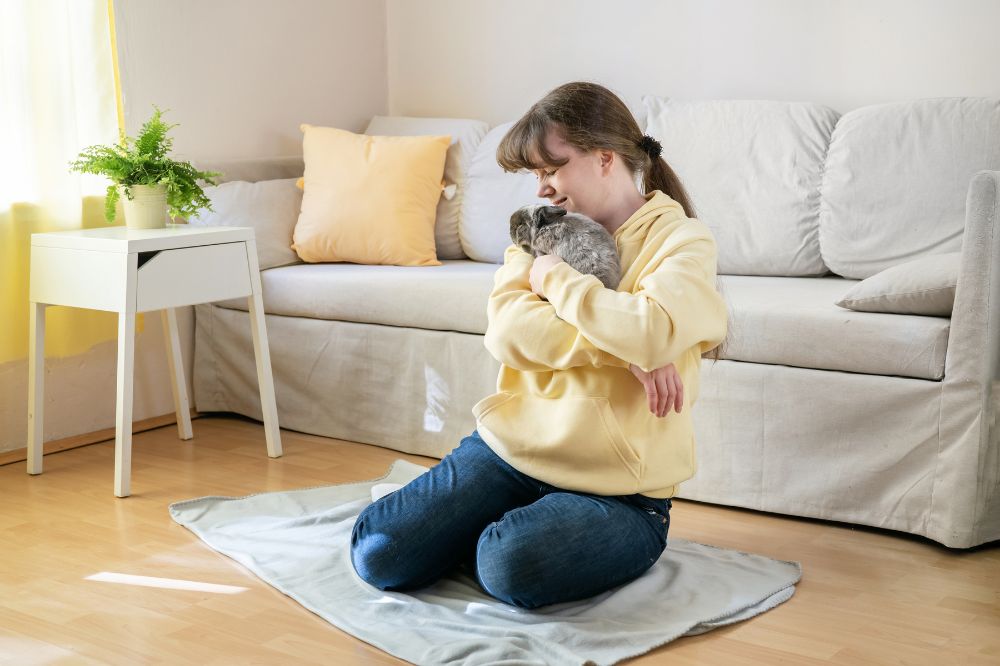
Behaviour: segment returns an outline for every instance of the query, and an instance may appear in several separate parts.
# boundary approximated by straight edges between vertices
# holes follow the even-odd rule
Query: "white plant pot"
[[[130,200],[126,195],[123,188],[119,185],[119,193],[123,208],[126,226],[133,229],[148,229],[165,228],[167,220],[166,185],[134,185],[130,186],[134,198]]]

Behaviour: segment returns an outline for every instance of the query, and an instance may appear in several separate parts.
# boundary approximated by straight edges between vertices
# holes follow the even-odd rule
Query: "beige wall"
[[[990,0],[626,0],[614,3],[598,0],[508,0],[504,2],[468,2],[464,0],[387,0],[389,108],[392,114],[480,118],[494,124],[514,120],[549,89],[569,80],[593,80],[613,88],[635,112],[643,94],[690,98],[766,99],[816,102],[844,112],[862,105],[921,97],[977,95],[1000,96],[1000,40],[995,37],[1000,21],[1000,3]]]
[[[115,339],[99,344],[82,354],[66,358],[50,358],[46,360],[43,418],[44,440],[50,441],[115,427],[117,343]],[[144,331],[136,336],[133,416],[135,421],[174,412],[160,312],[145,313]],[[27,360],[0,364],[0,423],[11,425],[0,433],[0,452],[26,447],[28,382]],[[187,365],[186,378],[190,389],[193,332],[194,328],[193,308],[188,307],[177,310],[183,356]],[[113,470],[109,469],[108,484],[110,493]]]
[[[301,123],[332,125],[361,132],[372,115],[387,110],[385,4],[378,0],[115,0],[115,10],[122,89],[128,132],[133,135],[152,112],[154,104],[168,110],[167,121],[181,125],[173,130],[175,153],[190,159],[228,159],[301,154]]]

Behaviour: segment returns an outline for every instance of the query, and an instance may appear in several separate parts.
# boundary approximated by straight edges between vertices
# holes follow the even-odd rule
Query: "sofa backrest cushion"
[[[435,230],[436,251],[438,259],[461,259],[466,257],[459,238],[459,221],[465,186],[465,175],[473,155],[489,128],[488,123],[479,120],[396,116],[374,116],[364,133],[370,135],[395,136],[448,135],[452,137],[446,156],[444,178],[446,186],[455,185],[452,196],[443,195],[437,204]]]
[[[213,210],[202,209],[195,215],[188,218],[188,224],[200,226],[251,226],[254,231],[260,269],[265,270],[269,268],[299,263],[299,257],[291,248],[293,231],[301,209],[302,191],[295,186],[296,178],[287,178],[255,182],[229,181],[203,188],[212,205]]]
[[[832,271],[846,278],[864,279],[893,266],[922,256],[960,251],[964,227],[966,198],[972,176],[981,169],[1000,170],[1000,99],[951,97],[926,99],[866,106],[842,115],[834,130],[824,171],[820,220],[820,239],[823,258]]]
[[[817,104],[752,100],[676,100],[647,95],[641,98],[646,109],[646,133],[661,141],[663,157],[678,176],[694,206],[694,216],[709,226],[718,244],[718,274],[773,276],[822,276],[828,271],[821,258],[818,234],[819,190],[823,161],[838,112]]]
[[[536,196],[537,180],[531,173],[505,173],[496,161],[496,150],[502,138],[515,122],[511,121],[491,129],[477,148],[468,169],[459,230],[462,247],[467,256],[474,260],[502,264],[504,251],[512,242],[510,236],[510,217],[515,210],[524,205],[549,202]]]

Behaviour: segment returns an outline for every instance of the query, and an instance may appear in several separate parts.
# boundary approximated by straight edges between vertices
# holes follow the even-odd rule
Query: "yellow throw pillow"
[[[292,249],[306,262],[344,262],[412,266],[442,265],[436,256],[434,227],[447,149],[450,144],[450,136],[421,136],[403,137],[362,135],[338,129],[303,124],[304,184],[301,211],[294,229]]]

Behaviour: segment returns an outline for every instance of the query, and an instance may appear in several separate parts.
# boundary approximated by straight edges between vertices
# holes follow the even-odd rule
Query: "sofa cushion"
[[[950,325],[950,318],[861,312],[840,308],[833,302],[858,282],[833,276],[815,278],[750,276],[720,276],[723,296],[729,305],[730,321],[722,358],[735,360],[882,375],[893,375],[939,380],[943,375]]]
[[[663,156],[686,188],[695,209],[694,216],[710,227],[718,245],[718,273],[723,274],[784,276],[821,276],[829,272],[821,259],[819,237],[820,186],[824,157],[839,113],[819,104],[752,100],[675,100],[646,95],[642,99],[647,111],[646,133],[661,141]]]
[[[857,282],[840,278],[781,278],[762,276],[719,276],[729,309],[729,331],[722,357],[726,359],[873,374],[908,376],[934,380],[942,378],[950,321],[946,318],[856,312],[838,307],[832,302]],[[486,304],[498,265],[466,260],[446,260],[438,267],[359,266],[348,264],[294,265],[261,272],[265,313],[485,335],[487,325]],[[224,307],[247,311],[246,298],[219,302]]]
[[[462,249],[459,234],[459,217],[464,195],[466,172],[476,149],[488,131],[489,126],[486,122],[478,120],[392,116],[374,116],[364,133],[370,135],[393,136],[448,135],[453,138],[447,152],[444,170],[444,179],[447,185],[456,184],[455,194],[450,199],[443,195],[437,204],[435,228],[435,244],[438,259],[461,259],[467,257]]]
[[[960,252],[931,255],[889,268],[858,283],[836,301],[836,305],[858,311],[924,315],[951,317],[953,309],[961,258]]]
[[[362,135],[335,128],[302,124],[305,171],[301,211],[294,230],[292,247],[305,262],[344,262],[412,266],[441,265],[436,255],[434,236],[436,208],[442,193],[442,178],[446,155],[451,139],[448,135],[395,137]]]
[[[926,255],[960,251],[965,221],[965,205],[972,176],[981,169],[1000,170],[1000,99],[951,97],[864,106],[841,116],[834,130],[824,171],[820,220],[820,242],[823,258],[833,272],[848,278],[864,279],[893,266]]]
[[[303,264],[268,270],[261,273],[264,310],[269,314],[484,334],[487,326],[486,305],[498,265],[464,260],[444,260],[440,266],[419,267],[342,264]],[[219,302],[225,307],[247,311],[247,298]]]
[[[465,193],[459,227],[459,231],[462,247],[468,257],[481,262],[502,263],[505,249],[511,245],[509,218],[519,206],[549,202],[536,196],[537,180],[531,173],[505,173],[496,161],[496,150],[502,138],[514,123],[510,122],[492,128],[479,145],[472,158],[466,177]]]

